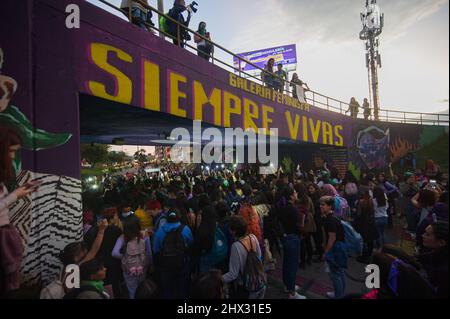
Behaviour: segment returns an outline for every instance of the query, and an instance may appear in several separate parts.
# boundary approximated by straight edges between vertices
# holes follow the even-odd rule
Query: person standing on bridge
[[[357,118],[359,111],[360,106],[359,104],[353,96],[349,104],[349,108],[346,112],[346,113],[350,112],[352,118],[355,119]]]
[[[200,22],[197,32],[199,35],[203,36],[203,38],[199,36],[195,33],[194,38],[195,43],[197,43],[197,48],[198,56],[208,61],[209,61],[212,52],[213,52],[214,48],[211,42],[205,40],[204,38],[211,40],[210,35],[210,33],[206,30],[206,26],[207,26],[205,22]]]
[[[131,22],[141,28],[149,31],[153,32],[150,26],[155,26],[151,19],[152,17],[152,11],[147,9],[140,3],[136,1],[126,0],[122,0],[121,5],[121,9],[128,13],[131,9]],[[148,0],[140,0],[143,2],[148,5]]]
[[[371,116],[371,110],[370,105],[367,98],[365,98],[363,104],[362,109],[363,107],[364,113],[363,112],[365,121],[366,120],[369,120]]]

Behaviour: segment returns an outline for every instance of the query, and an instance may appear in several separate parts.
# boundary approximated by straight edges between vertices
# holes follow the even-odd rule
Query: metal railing
[[[149,30],[154,30],[168,38],[178,45],[182,44],[187,50],[195,54],[202,53],[210,56],[212,64],[220,64],[223,69],[236,74],[240,77],[248,78],[261,85],[268,86],[261,78],[268,76],[277,79],[280,83],[284,83],[283,88],[283,93],[292,95],[292,91],[284,89],[287,82],[289,87],[295,87],[296,84],[282,78],[264,69],[241,57],[209,39],[199,34],[195,31],[173,19],[167,15],[160,11],[139,0],[132,0],[131,2],[139,3],[143,7],[152,12],[156,13],[159,21],[161,16],[177,26],[177,33],[175,36],[168,33],[153,25],[143,22]],[[378,113],[378,121],[426,125],[449,126],[449,114],[428,113],[399,111],[387,109],[380,109]],[[311,90],[307,90],[306,101],[309,105],[345,115],[348,114],[349,107],[349,103],[327,96]],[[211,54],[204,52],[184,41],[184,33],[186,32],[196,36],[208,42],[213,48]],[[239,68],[219,59],[215,55],[216,48],[222,51],[226,54],[238,60]],[[100,2],[122,13],[128,18],[130,22],[133,22],[131,7],[126,11],[104,0],[97,0]],[[260,78],[242,70],[241,67],[242,62],[252,66],[262,74]],[[359,114],[358,118],[364,118],[364,114]],[[374,120],[373,114],[368,120]]]

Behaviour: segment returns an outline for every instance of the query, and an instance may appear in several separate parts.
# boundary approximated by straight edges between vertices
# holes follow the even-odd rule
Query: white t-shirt
[[[386,217],[388,217],[387,210],[388,208],[387,203],[387,199],[386,201],[386,205],[384,206],[378,206],[377,200],[375,199],[373,199],[374,208],[374,212],[375,218]]]

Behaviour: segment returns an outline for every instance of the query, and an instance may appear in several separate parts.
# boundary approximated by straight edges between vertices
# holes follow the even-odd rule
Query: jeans
[[[375,218],[375,222],[378,233],[377,248],[380,248],[384,246],[385,242],[384,234],[385,228],[388,223],[388,217],[377,217],[379,218]]]
[[[126,286],[128,290],[129,299],[135,299],[135,294],[138,287],[141,282],[145,280],[145,276],[143,275],[138,277],[129,275],[128,274],[124,272],[123,274]]]
[[[147,13],[143,11],[138,8],[132,8],[132,17],[133,23],[140,27],[141,28],[147,30],[147,27],[145,23],[152,25],[154,24],[151,20],[152,16],[151,12]]]
[[[311,261],[312,259],[313,252],[312,247],[311,234],[308,233],[308,234],[303,237],[301,241],[300,247],[300,259],[302,264],[306,262],[307,261]]]
[[[283,258],[282,273],[283,281],[287,289],[291,292],[295,292],[295,284],[298,266],[299,266],[299,258],[300,240],[297,234],[285,234],[282,239],[283,251]]]
[[[330,266],[330,271],[329,275],[333,285],[335,297],[337,299],[343,298],[345,294],[346,285],[345,278],[345,274],[344,269],[338,267],[334,267]]]

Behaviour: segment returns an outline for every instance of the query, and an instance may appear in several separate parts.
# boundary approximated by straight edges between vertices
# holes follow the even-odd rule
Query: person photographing
[[[199,35],[195,34],[194,36],[194,40],[197,45],[198,56],[208,61],[209,61],[211,54],[212,53],[214,48],[210,41],[205,40],[205,38],[209,40],[211,40],[210,34],[207,30],[206,28],[207,26],[205,22],[201,22],[199,25],[197,32]]]

